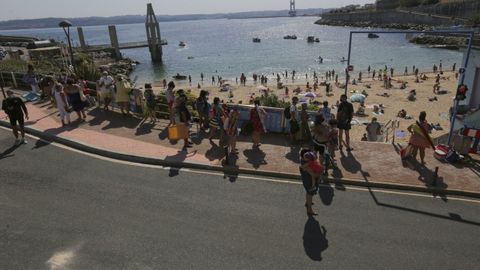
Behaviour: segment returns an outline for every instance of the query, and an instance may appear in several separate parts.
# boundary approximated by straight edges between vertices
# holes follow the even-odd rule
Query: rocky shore
[[[129,58],[124,58],[120,60],[116,60],[113,56],[112,53],[107,50],[106,51],[94,52],[89,54],[92,58],[94,60],[95,66],[101,70],[105,70],[112,74],[119,74],[123,75],[127,77],[132,73],[137,64],[141,64],[137,61]]]
[[[447,49],[457,49],[460,47],[465,45],[467,41],[467,38],[463,37],[440,36],[423,35],[419,36],[417,36],[411,39],[410,40],[411,43],[423,45],[427,45],[442,46],[446,48]]]

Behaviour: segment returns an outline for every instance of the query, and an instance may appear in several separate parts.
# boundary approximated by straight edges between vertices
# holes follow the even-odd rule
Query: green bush
[[[432,5],[436,4],[440,2],[439,0],[423,0],[422,3],[422,5]]]
[[[280,100],[277,95],[273,94],[269,94],[267,95],[262,95],[262,96],[258,98],[262,106],[279,108],[283,108],[289,105],[290,103],[283,100]]]
[[[84,78],[85,80],[92,81],[97,81],[101,76],[101,74],[99,70],[95,65],[93,62],[86,61],[82,61],[81,64],[77,66],[75,71],[77,76]]]
[[[420,5],[420,0],[400,0],[400,6],[405,7],[415,7]]]

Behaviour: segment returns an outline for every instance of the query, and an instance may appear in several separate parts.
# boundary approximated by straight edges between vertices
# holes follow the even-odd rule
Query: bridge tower
[[[290,0],[290,9],[289,14],[291,17],[295,17],[296,15],[295,0]]]
[[[148,42],[152,60],[154,62],[162,62],[162,44],[159,24],[156,17],[151,3],[147,3],[147,8],[146,23],[145,23]]]

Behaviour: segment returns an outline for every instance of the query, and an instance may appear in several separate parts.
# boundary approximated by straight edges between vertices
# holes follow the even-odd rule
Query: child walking
[[[319,162],[314,152],[312,151],[306,151],[302,156],[303,164],[300,168],[305,171],[310,175],[312,179],[311,184],[312,184],[309,191],[315,191],[318,185],[318,181],[322,174],[324,169],[320,163]]]

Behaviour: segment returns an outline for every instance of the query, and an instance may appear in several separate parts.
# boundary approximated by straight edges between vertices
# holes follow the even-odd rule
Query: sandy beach
[[[445,94],[439,95],[433,94],[436,74],[432,73],[426,73],[427,79],[416,83],[414,75],[392,77],[392,88],[386,90],[383,86],[383,81],[374,80],[364,71],[363,80],[355,85],[349,85],[348,90],[349,97],[356,92],[361,93],[364,89],[368,95],[365,101],[365,112],[367,116],[354,116],[358,123],[352,127],[351,135],[353,140],[360,140],[365,131],[365,123],[369,122],[372,117],[377,117],[380,123],[385,124],[391,120],[399,120],[399,127],[397,131],[403,131],[418,118],[420,111],[427,111],[427,121],[434,124],[440,124],[443,130],[433,130],[431,138],[437,138],[448,133],[450,124],[448,117],[448,112],[453,103],[457,82],[454,72],[444,72],[440,81],[440,89],[449,91]],[[203,82],[192,81],[191,85],[186,81],[175,81],[177,85],[176,89],[183,89],[190,90],[196,97],[200,91],[197,86],[199,82],[202,89],[209,91],[211,101],[215,96],[226,102],[232,101],[238,103],[248,104],[250,99],[251,95],[258,96],[262,95],[261,84],[252,82],[251,76],[244,87],[234,81],[224,82],[231,85],[234,97],[229,99],[229,92],[220,92],[220,85],[211,85],[211,77]],[[285,89],[277,89],[276,80],[270,79],[265,86],[272,93],[276,94],[279,98],[288,101],[295,95],[292,90],[298,88],[302,90],[299,96],[309,91],[314,92],[313,88],[307,91],[306,86],[307,81],[313,86],[313,78],[309,76],[308,81],[304,74],[294,81],[282,77],[282,83],[289,88],[289,95],[285,96]],[[343,88],[335,86],[335,81],[327,81],[331,84],[333,96],[326,96],[325,86],[319,86],[316,92],[318,98],[306,100],[310,102],[317,101],[321,102],[328,101],[333,113],[337,111],[335,105],[344,92]],[[414,119],[401,119],[396,116],[402,108]],[[377,115],[373,113],[373,107],[380,104],[384,106],[384,113]],[[409,92],[415,88],[417,94],[415,101],[409,101],[407,97]],[[396,142],[408,141],[408,131],[404,136],[396,136]],[[155,91],[160,92],[163,88],[157,84]],[[402,82],[407,82],[407,88],[401,89]],[[353,103],[355,112],[361,104]],[[434,97],[438,98],[434,102],[428,99]],[[389,94],[389,97],[379,96],[385,93]],[[339,79],[340,84],[345,83],[344,79]],[[324,78],[319,76],[319,81],[324,82]]]

